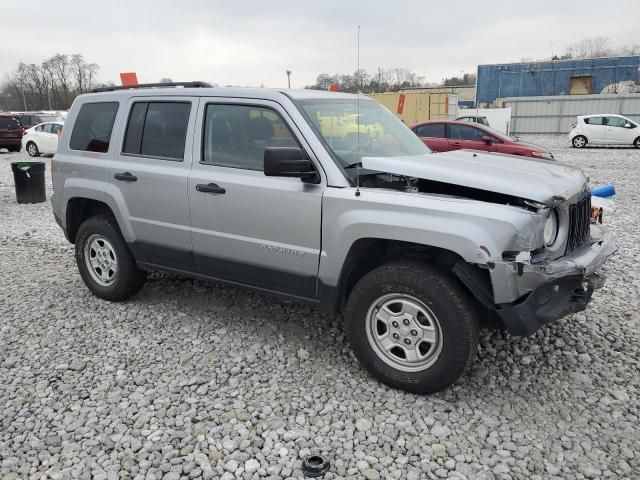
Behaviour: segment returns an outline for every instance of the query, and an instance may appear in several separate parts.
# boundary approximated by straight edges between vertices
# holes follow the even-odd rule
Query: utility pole
[[[288,81],[288,86],[289,90],[291,88],[291,84],[290,79],[292,71],[290,70],[286,70],[287,77]]]

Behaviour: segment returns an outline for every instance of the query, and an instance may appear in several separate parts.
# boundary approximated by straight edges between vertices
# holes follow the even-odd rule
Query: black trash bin
[[[45,184],[45,162],[12,162],[11,165],[14,179],[17,203],[23,204],[26,203],[40,203],[46,201]]]

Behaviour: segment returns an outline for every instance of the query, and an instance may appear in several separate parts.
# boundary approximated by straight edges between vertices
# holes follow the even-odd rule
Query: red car
[[[504,134],[484,125],[473,123],[457,121],[442,121],[427,121],[412,125],[411,129],[433,152],[441,152],[462,149],[469,149],[531,157],[550,160],[554,159],[553,153],[541,146],[524,142]]]

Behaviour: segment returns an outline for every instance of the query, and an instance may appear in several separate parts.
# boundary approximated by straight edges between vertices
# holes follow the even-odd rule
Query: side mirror
[[[481,137],[481,139],[482,141],[487,144],[491,144],[492,142],[492,138],[490,136],[486,135],[485,135]]]
[[[296,177],[301,179],[306,183],[319,183],[320,177],[317,171],[306,155],[300,148],[288,147],[267,147],[264,152],[264,172],[265,176],[283,177]]]

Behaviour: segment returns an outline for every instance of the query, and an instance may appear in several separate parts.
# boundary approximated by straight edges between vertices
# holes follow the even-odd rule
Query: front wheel
[[[27,153],[32,157],[38,157],[40,154],[39,150],[37,146],[34,142],[29,142],[27,145],[26,150],[27,148]]]
[[[476,354],[478,342],[478,311],[475,304],[464,289],[445,273],[430,265],[411,262],[403,262],[384,265],[367,274],[357,283],[348,299],[345,311],[346,333],[356,356],[364,367],[375,377],[387,385],[414,393],[427,394],[439,391],[453,384],[465,371]]]
[[[101,298],[112,301],[118,301],[128,299],[140,290],[144,284],[146,273],[142,270],[138,269],[135,260],[125,242],[113,217],[101,215],[88,218],[80,226],[76,237],[75,250],[76,263],[81,277],[91,292]]]
[[[636,138],[634,142],[634,146],[639,149],[640,149],[640,137],[639,137],[637,138]]]
[[[581,135],[578,135],[572,139],[572,144],[574,148],[582,148],[586,146],[587,144],[587,138]]]

